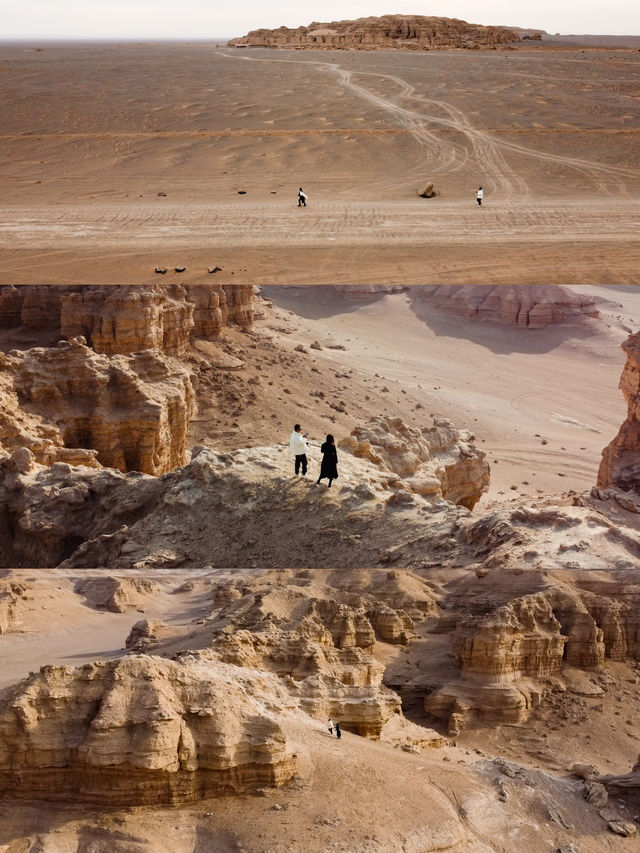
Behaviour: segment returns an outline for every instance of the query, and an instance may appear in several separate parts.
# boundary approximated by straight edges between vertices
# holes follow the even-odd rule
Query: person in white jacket
[[[483,195],[484,195],[482,186],[480,186],[476,194],[476,198],[478,206],[482,206]]]
[[[295,424],[294,428],[289,441],[290,450],[295,459],[295,474],[298,475],[301,467],[303,477],[307,472],[307,458],[306,454],[308,446],[306,435],[302,433],[302,429],[300,424]]]

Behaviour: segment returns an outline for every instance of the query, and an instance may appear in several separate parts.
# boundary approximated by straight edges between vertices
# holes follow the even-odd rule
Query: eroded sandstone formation
[[[108,576],[106,577],[92,577],[80,580],[76,583],[74,591],[85,598],[88,604],[92,607],[118,613],[122,613],[132,609],[140,609],[148,602],[149,598],[159,592],[159,587],[147,578],[135,577],[120,577]]]
[[[622,590],[622,600],[554,586],[534,594],[515,599],[488,614],[472,615],[459,620],[453,639],[453,646],[460,668],[460,677],[431,694],[425,699],[425,711],[435,717],[447,720],[450,733],[455,734],[474,720],[490,725],[523,722],[551,688],[552,681],[562,677],[566,667],[595,672],[604,664],[605,658],[619,661],[636,658],[639,647],[637,605],[639,588],[635,585],[635,601],[629,601],[626,591]]]
[[[230,601],[216,612],[211,626],[214,634],[210,644],[213,652],[226,662],[273,672],[287,679],[288,687],[305,712],[318,719],[332,718],[339,721],[342,727],[367,737],[377,738],[391,717],[400,711],[400,698],[382,685],[383,667],[372,654],[376,638],[392,644],[408,642],[414,626],[411,617],[402,610],[396,611],[381,599],[372,595],[343,594],[338,598],[319,598],[294,585],[284,589],[230,582],[216,589],[215,604]],[[232,623],[240,629],[230,633],[225,627]]]
[[[599,316],[594,301],[590,298],[558,285],[508,285],[488,286],[460,285],[426,285],[419,290],[418,299],[425,302],[431,307],[444,310],[472,320],[486,320],[519,327],[533,329],[564,322],[573,318]]]
[[[365,426],[355,428],[350,435],[339,442],[340,447],[397,475],[408,491],[425,496],[441,497],[455,504],[472,509],[489,486],[490,478],[489,466],[485,459],[485,454],[473,445],[475,437],[469,430],[458,430],[450,420],[434,417],[433,426],[419,430],[408,426],[399,418],[375,417]]]
[[[223,794],[248,792],[264,786],[280,786],[296,772],[296,757],[287,746],[286,736],[278,720],[291,700],[275,677],[187,654],[177,661],[141,656],[88,664],[79,668],[47,666],[3,694],[0,703],[0,795],[21,798],[40,798],[74,802],[91,802],[106,806],[130,806],[162,803],[181,804]]]
[[[326,23],[315,22],[294,29],[283,26],[277,29],[260,29],[249,32],[246,36],[228,41],[230,46],[245,47],[254,46],[300,48],[337,48],[360,49],[395,48],[414,49],[445,48],[464,48],[496,45],[519,41],[518,35],[512,30],[505,27],[471,24],[461,20],[442,17],[429,17],[417,15],[385,15],[378,17],[370,17]]]
[[[183,356],[192,335],[216,340],[221,329],[230,322],[249,329],[253,321],[253,287],[249,285],[120,285],[116,286],[82,285],[42,286],[0,287],[0,328],[21,326],[34,330],[49,330],[55,336],[69,338],[82,335],[96,352],[107,354],[128,354],[148,349],[158,349],[170,356]]]
[[[627,339],[622,345],[627,357],[619,385],[627,403],[627,416],[615,438],[604,450],[598,473],[597,486],[604,489],[614,486],[624,491],[640,494],[640,333],[636,332]]]
[[[475,514],[436,495],[421,495],[391,470],[345,452],[340,455],[340,488],[309,490],[292,488],[289,447],[258,447],[220,453],[200,446],[193,449],[190,463],[160,476],[61,463],[43,467],[25,447],[0,460],[0,566],[58,566],[81,568],[137,569],[204,566],[249,568],[274,567],[358,568],[373,565],[427,567],[460,566],[477,569],[525,566],[542,569],[588,569],[598,565],[622,570],[636,565],[640,554],[640,532],[609,519],[576,496],[573,506],[506,504]]]
[[[184,463],[188,424],[195,410],[195,396],[190,371],[177,361],[151,350],[112,357],[95,353],[81,337],[61,342],[54,348],[39,347],[0,355],[0,398],[3,404],[0,416],[0,454],[26,447],[40,463],[97,464],[121,470],[160,474]]]

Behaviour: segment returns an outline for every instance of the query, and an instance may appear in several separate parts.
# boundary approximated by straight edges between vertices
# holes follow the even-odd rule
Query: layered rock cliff
[[[217,795],[248,792],[264,786],[280,786],[296,772],[296,756],[288,749],[286,735],[277,720],[290,703],[287,695],[274,676],[187,655],[180,661],[138,656],[110,662],[91,663],[79,668],[46,666],[0,696],[0,795],[21,798],[40,798],[74,802],[91,802],[106,806],[127,806],[163,803],[182,804]]]
[[[484,453],[473,445],[475,437],[469,430],[458,430],[448,419],[434,418],[433,426],[419,430],[408,426],[399,418],[376,417],[365,426],[355,428],[350,435],[339,442],[339,446],[357,457],[365,458],[384,469],[398,475],[407,490],[421,495],[441,497],[455,504],[472,509],[482,495],[489,488],[490,472]]]
[[[526,328],[538,328],[580,317],[598,317],[598,312],[595,303],[590,297],[584,296],[558,285],[508,285],[488,286],[458,285],[428,285],[421,288],[418,299],[427,303],[429,307],[445,310],[473,320],[486,320]]]
[[[630,491],[640,495],[640,332],[629,336],[622,346],[627,356],[626,363],[621,376],[619,386],[627,403],[627,416],[615,438],[604,450],[598,473],[597,484],[602,489],[614,486],[624,491]]]
[[[223,327],[232,322],[249,329],[253,321],[253,287],[248,285],[135,285],[101,286],[92,285],[0,287],[0,328],[22,326],[26,329],[51,331],[53,336],[69,338],[82,335],[96,352],[107,354],[129,354],[147,349],[157,349],[170,356],[183,356],[192,335],[215,340]]]
[[[464,48],[496,45],[519,41],[519,36],[512,30],[505,27],[471,24],[461,20],[442,17],[429,17],[417,15],[386,15],[379,17],[370,17],[326,23],[315,22],[294,29],[283,26],[277,29],[260,29],[249,32],[246,36],[229,40],[228,45],[239,47],[260,46],[264,47],[376,49],[381,48],[424,49],[435,48]]]
[[[635,659],[639,649],[639,637],[637,607],[638,585],[634,590],[635,602],[630,601],[624,584],[618,584],[622,600],[555,586],[534,594],[515,599],[490,613],[464,617],[458,623],[452,642],[460,670],[460,677],[431,694],[425,699],[425,711],[435,717],[446,720],[453,735],[474,720],[490,725],[523,722],[552,688],[554,677],[559,684],[566,667],[590,671],[599,669],[607,658],[613,660]]]
[[[79,336],[52,348],[39,347],[0,355],[0,398],[3,404],[0,416],[0,454],[26,447],[40,463],[97,464],[121,470],[160,474],[184,463],[188,424],[195,410],[195,394],[189,370],[177,361],[152,350],[110,357],[95,353]]]

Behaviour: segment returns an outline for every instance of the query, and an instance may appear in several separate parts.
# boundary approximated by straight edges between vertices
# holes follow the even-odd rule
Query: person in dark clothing
[[[330,433],[321,447],[321,451],[323,455],[320,473],[317,483],[318,485],[323,478],[328,478],[329,482],[327,487],[331,487],[332,481],[338,478],[337,464],[338,460],[334,437]]]
[[[336,723],[335,726],[335,730],[338,741],[339,740],[341,739],[341,731],[339,723]]]

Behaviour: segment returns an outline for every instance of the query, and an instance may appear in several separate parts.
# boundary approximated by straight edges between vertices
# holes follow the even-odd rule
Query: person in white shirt
[[[306,435],[302,433],[301,424],[295,424],[294,428],[289,441],[290,451],[295,459],[295,474],[298,475],[302,467],[302,475],[305,476],[307,472],[307,458],[306,454],[308,446]]]
[[[477,191],[476,196],[478,206],[482,206],[483,193],[483,189],[481,185]]]

